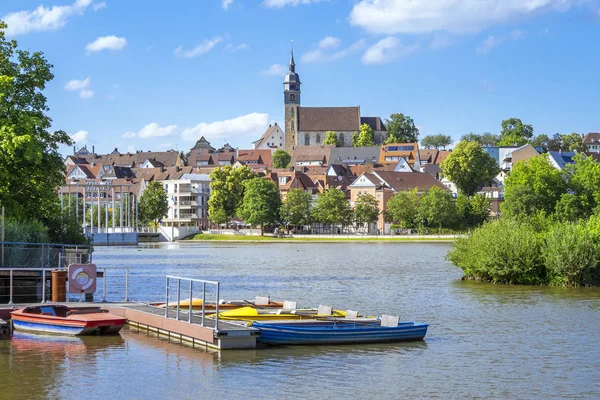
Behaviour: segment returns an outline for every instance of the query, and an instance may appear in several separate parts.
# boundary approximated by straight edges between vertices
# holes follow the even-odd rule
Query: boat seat
[[[268,296],[256,296],[254,304],[257,306],[262,305],[269,305],[270,301],[270,297]]]
[[[297,302],[288,301],[284,301],[283,303],[283,307],[281,307],[285,310],[295,310],[297,307]]]
[[[348,319],[354,319],[358,318],[358,312],[356,311],[351,310],[347,310],[346,313],[345,318]]]
[[[381,317],[381,326],[386,327],[398,327],[399,321],[399,316],[383,315]]]
[[[41,308],[40,306],[41,313],[39,314],[46,315],[57,316],[55,309],[52,307],[46,306],[42,306]]]
[[[332,313],[332,307],[330,306],[320,305],[317,311],[317,314],[320,315],[331,315]]]

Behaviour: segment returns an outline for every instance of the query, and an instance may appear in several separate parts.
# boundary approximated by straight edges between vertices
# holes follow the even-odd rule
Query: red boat
[[[61,305],[45,305],[41,306],[33,306],[18,310],[11,313],[14,329],[31,332],[70,335],[113,334],[118,333],[126,322],[125,318],[108,313],[108,311],[98,307],[72,308]]]

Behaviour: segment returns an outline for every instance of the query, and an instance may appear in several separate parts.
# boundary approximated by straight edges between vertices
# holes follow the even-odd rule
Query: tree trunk
[[[261,222],[260,228],[261,232],[261,236],[263,236],[263,225]]]

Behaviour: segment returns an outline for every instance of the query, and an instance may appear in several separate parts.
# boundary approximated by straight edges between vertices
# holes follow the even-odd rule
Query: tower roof
[[[291,51],[291,55],[289,67],[289,71],[285,78],[284,84],[301,84],[299,76],[295,71],[295,64],[293,52],[293,48]]]

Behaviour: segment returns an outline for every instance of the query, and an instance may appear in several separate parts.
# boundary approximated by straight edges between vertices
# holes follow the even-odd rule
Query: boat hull
[[[275,324],[255,323],[251,325],[261,331],[257,340],[261,343],[275,345],[308,345],[331,344],[350,344],[394,342],[423,340],[426,334],[428,325],[419,323],[401,323],[396,327],[384,327],[375,324],[371,325],[337,324],[309,326],[300,326],[292,323],[279,325]]]
[[[105,334],[114,334],[119,332],[126,322],[126,319],[103,311],[99,309],[83,311],[72,310],[63,306],[46,306],[42,307],[30,307],[20,310],[12,312],[11,316],[13,327],[17,330],[38,333],[75,336],[80,335]],[[57,315],[50,315],[37,313],[39,308],[50,309],[58,311]]]

